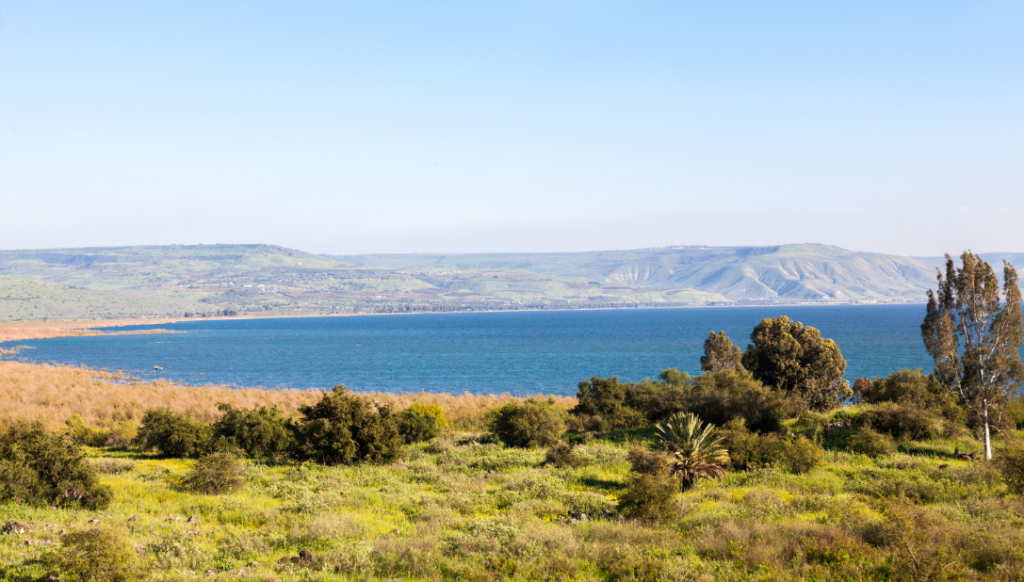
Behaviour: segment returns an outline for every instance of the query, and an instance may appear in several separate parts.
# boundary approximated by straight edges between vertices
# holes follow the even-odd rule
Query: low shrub
[[[997,464],[1004,481],[1010,491],[1019,494],[1024,494],[1024,442],[1016,441],[1007,444],[999,453]]]
[[[687,401],[687,409],[708,422],[720,426],[738,418],[743,419],[748,429],[758,432],[786,432],[781,420],[801,414],[807,408],[800,399],[792,394],[766,387],[745,371],[733,369],[725,369],[706,373],[697,378]]]
[[[819,444],[803,436],[787,438],[775,433],[759,434],[748,431],[742,419],[735,419],[721,430],[733,467],[742,470],[757,469],[774,466],[795,474],[806,473],[821,463],[824,457],[824,452]]]
[[[815,468],[823,461],[824,453],[823,448],[803,435],[789,441],[783,448],[782,462],[787,471],[794,474],[804,474]]]
[[[438,436],[447,425],[444,415],[444,410],[437,405],[429,404],[413,404],[401,412],[398,416],[398,429],[406,443],[412,443],[432,440]]]
[[[215,439],[214,449],[227,451],[234,450],[242,451],[250,457],[256,459],[263,459],[277,456],[288,450],[291,435],[280,411],[275,407],[260,406],[249,409],[237,409],[228,404],[219,403],[218,408],[224,415],[212,426]]]
[[[900,404],[886,403],[879,405],[863,405],[859,418],[859,424],[901,440],[923,440],[936,438],[942,434],[942,428],[943,420],[924,408],[916,402],[908,402]]]
[[[670,466],[673,459],[671,454],[661,451],[653,451],[639,447],[632,447],[628,453],[627,457],[633,472],[639,474],[653,475],[668,474],[670,471]]]
[[[645,414],[632,406],[632,394],[637,386],[631,383],[620,383],[617,377],[608,378],[592,377],[589,381],[579,382],[577,394],[578,403],[569,413],[586,419],[597,417],[598,421],[592,421],[587,430],[598,429],[608,430],[634,428],[648,423]]]
[[[172,412],[169,408],[157,408],[146,411],[134,443],[144,450],[156,450],[166,457],[189,457],[199,455],[207,451],[211,443],[212,427],[207,424],[193,421],[183,415]]]
[[[98,427],[87,425],[82,417],[78,414],[73,414],[65,422],[69,433],[75,442],[83,445],[97,447],[104,446],[109,436],[109,432]]]
[[[646,521],[657,522],[666,521],[674,518],[678,512],[675,499],[679,489],[678,483],[670,476],[668,471],[652,474],[634,473],[630,476],[627,488],[618,501],[619,512],[626,517]]]
[[[142,579],[144,575],[142,562],[123,530],[105,527],[93,527],[68,533],[62,536],[60,548],[47,556],[46,561],[59,572],[61,579],[77,582],[130,582]]]
[[[1017,430],[1024,430],[1024,398],[1011,398],[1008,402],[1006,407],[1007,415],[1013,422]]]
[[[561,468],[565,468],[570,467],[574,468],[584,466],[584,460],[573,451],[573,446],[563,441],[558,441],[547,450],[545,454],[545,464]]]
[[[892,454],[896,452],[896,448],[895,444],[890,436],[879,433],[868,427],[861,427],[854,432],[846,441],[846,449],[851,452],[863,454],[874,457]]]
[[[564,429],[564,421],[562,415],[555,405],[553,400],[531,398],[522,403],[509,403],[498,409],[489,425],[490,432],[507,446],[522,447],[549,446],[557,442]]]
[[[191,468],[182,482],[183,487],[190,491],[206,494],[221,494],[237,490],[245,486],[245,466],[239,457],[234,454],[225,452],[211,454],[200,458]]]
[[[109,504],[112,494],[108,488],[99,484],[94,467],[87,462],[85,453],[72,436],[66,433],[47,433],[40,424],[16,423],[0,431],[0,502],[15,502],[62,507],[77,505],[91,509],[104,507]]]
[[[292,426],[293,438],[292,453],[298,460],[308,460],[327,465],[350,464],[366,461],[375,462],[385,462],[396,458],[404,441],[398,431],[397,417],[388,406],[374,406],[368,399],[352,394],[343,386],[338,385],[325,395],[315,405],[305,405],[299,408],[300,417]]]

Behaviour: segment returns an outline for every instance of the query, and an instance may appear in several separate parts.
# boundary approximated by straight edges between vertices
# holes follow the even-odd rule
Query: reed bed
[[[218,403],[227,403],[237,407],[276,406],[287,415],[294,414],[301,405],[311,404],[322,396],[322,390],[243,388],[227,386],[188,386],[166,381],[144,381],[119,373],[62,365],[33,364],[14,361],[0,361],[0,421],[27,420],[42,422],[51,429],[63,426],[72,415],[78,414],[86,424],[107,428],[124,421],[138,422],[148,408],[165,407],[198,420],[209,422],[219,418]],[[509,402],[522,399],[511,395],[437,394],[427,393],[395,394],[374,392],[365,394],[376,402],[401,410],[415,403],[436,404],[445,410],[447,418],[457,427],[469,428],[481,426],[488,411]],[[575,398],[553,397],[560,407],[567,409],[575,404]]]

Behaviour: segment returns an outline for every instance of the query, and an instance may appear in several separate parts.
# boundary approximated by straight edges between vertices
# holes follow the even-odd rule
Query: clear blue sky
[[[616,2],[547,0],[532,2],[65,2],[0,0],[0,248],[260,241],[328,253],[586,250],[689,244],[738,245],[819,242],[860,250],[910,254],[974,251],[1024,251],[1024,2]]]

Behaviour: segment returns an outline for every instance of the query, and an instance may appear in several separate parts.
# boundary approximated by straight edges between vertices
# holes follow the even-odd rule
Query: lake
[[[763,318],[784,315],[814,327],[838,343],[848,363],[846,378],[884,375],[902,367],[932,369],[931,361],[923,347],[919,327],[925,312],[925,305],[865,305],[855,306],[731,307],[390,315],[190,321],[172,324],[118,328],[111,331],[164,328],[186,333],[60,338],[7,342],[4,346],[27,345],[35,349],[22,351],[16,358],[127,371],[146,379],[162,378],[195,385],[214,384],[292,388],[326,388],[340,383],[359,391],[543,394],[575,395],[577,383],[596,375],[631,380],[657,376],[662,369],[672,367],[699,374],[699,358],[709,331],[724,330],[743,350],[754,327]]]

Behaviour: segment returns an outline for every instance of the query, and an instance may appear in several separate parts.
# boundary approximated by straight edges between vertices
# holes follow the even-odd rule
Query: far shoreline
[[[115,335],[133,332],[105,332],[99,330],[135,326],[171,324],[200,321],[320,318],[371,316],[452,315],[490,313],[602,311],[626,310],[693,309],[792,307],[850,307],[927,305],[922,301],[888,301],[871,303],[859,302],[814,302],[726,305],[677,305],[630,307],[596,307],[533,309],[491,309],[429,312],[431,311],[382,313],[374,312],[340,313],[305,313],[293,314],[273,313],[266,315],[249,314],[232,316],[196,317],[113,318],[109,319],[49,319],[8,321],[0,322],[0,347],[7,342],[64,337],[81,337]],[[134,333],[182,333],[156,329],[139,331]]]

